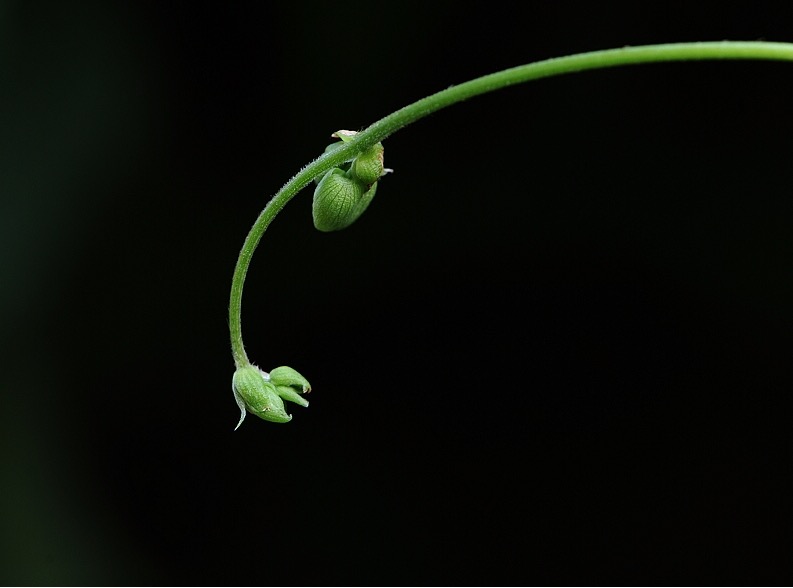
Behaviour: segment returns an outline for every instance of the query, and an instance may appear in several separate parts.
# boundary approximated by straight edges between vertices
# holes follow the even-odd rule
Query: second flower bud
[[[377,143],[344,166],[331,169],[320,178],[315,189],[312,210],[314,225],[320,231],[329,232],[343,229],[354,223],[366,209],[376,193],[377,181],[387,171],[383,166],[383,147],[381,143]],[[325,151],[331,151],[346,142],[352,141],[356,133],[352,131],[339,131],[333,135],[341,140],[328,146]]]

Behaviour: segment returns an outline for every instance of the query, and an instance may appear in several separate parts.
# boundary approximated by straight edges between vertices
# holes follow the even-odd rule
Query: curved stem
[[[229,320],[232,350],[236,367],[250,364],[244,349],[241,332],[241,304],[243,285],[252,255],[269,224],[285,204],[316,177],[333,167],[353,159],[363,151],[405,126],[441,109],[469,98],[528,81],[576,72],[627,65],[660,62],[706,60],[776,60],[793,61],[793,43],[719,41],[713,42],[679,43],[630,47],[590,52],[550,59],[519,66],[491,74],[445,89],[413,103],[377,121],[338,149],[324,154],[307,165],[285,184],[267,204],[252,227],[241,249],[233,276],[229,309]]]

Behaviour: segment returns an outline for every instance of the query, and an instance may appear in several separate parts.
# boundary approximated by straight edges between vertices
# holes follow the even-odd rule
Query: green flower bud
[[[356,210],[365,192],[365,186],[358,181],[349,177],[341,169],[335,168],[328,171],[318,184],[315,189],[312,209],[314,224],[318,230],[327,232],[344,229],[354,222],[360,214]]]
[[[317,184],[315,189],[312,209],[315,228],[327,232],[344,229],[353,223],[366,209],[375,195],[377,182],[385,173],[392,171],[383,167],[383,143],[377,143],[351,161],[328,171],[323,176],[313,179]],[[331,135],[341,140],[326,146],[325,153],[329,152],[354,139],[357,132],[341,130]]]
[[[307,400],[299,395],[311,392],[311,387],[308,381],[297,371],[287,366],[280,366],[270,371],[269,380],[276,388],[277,394],[284,400],[290,401],[306,408],[309,404]]]
[[[286,386],[295,388],[303,393],[307,393],[311,391],[311,387],[308,381],[298,372],[292,368],[287,366],[282,366],[272,369],[269,374],[270,382],[277,386]]]
[[[293,402],[304,407],[308,407],[309,403],[306,399],[301,396],[298,391],[291,387],[285,386],[275,386],[276,392],[283,400]]]
[[[234,395],[241,412],[241,417],[235,429],[239,427],[246,415],[246,410],[267,421],[282,423],[289,422],[292,417],[284,410],[284,403],[275,385],[266,380],[268,375],[251,364],[237,369],[233,376],[232,387]]]
[[[354,159],[350,169],[350,174],[356,179],[368,186],[376,182],[384,173],[384,150],[382,143],[378,143],[371,148]]]
[[[281,366],[276,368],[269,374],[252,365],[248,365],[237,369],[233,377],[232,388],[236,400],[241,412],[241,417],[237,429],[243,421],[248,411],[267,421],[284,423],[290,421],[292,417],[286,413],[284,406],[284,400],[293,402],[306,408],[309,403],[300,394],[310,392],[311,387],[308,381],[297,371],[287,366]]]

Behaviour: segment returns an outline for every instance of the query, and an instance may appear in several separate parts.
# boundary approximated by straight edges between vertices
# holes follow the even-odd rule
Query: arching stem
[[[241,303],[244,282],[252,256],[262,236],[273,219],[290,200],[316,177],[328,170],[354,158],[366,149],[407,125],[443,108],[479,95],[528,81],[571,73],[619,66],[662,62],[708,60],[776,60],[793,61],[793,43],[719,41],[714,42],[678,43],[630,47],[590,52],[550,59],[515,67],[491,74],[448,88],[417,101],[383,118],[356,135],[355,139],[311,162],[286,183],[268,203],[257,219],[246,238],[239,255],[233,276],[229,308],[229,324],[233,357],[237,368],[250,364],[244,349],[241,330]]]

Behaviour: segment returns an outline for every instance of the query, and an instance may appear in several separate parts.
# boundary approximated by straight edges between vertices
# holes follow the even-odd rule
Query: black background
[[[287,363],[313,383],[310,408],[291,407],[293,422],[278,426],[250,416],[237,432],[227,325],[228,290],[239,247],[261,208],[286,179],[319,154],[338,128],[359,129],[425,95],[482,74],[544,58],[627,45],[722,39],[793,41],[793,8],[754,2],[638,2],[630,6],[580,2],[468,3],[445,1],[409,3],[7,2],[2,5],[0,211],[2,344],[0,580],[6,584],[392,585],[485,584],[790,585],[793,530],[790,429],[793,368],[793,143],[793,71],[790,64],[755,62],[665,64],[587,73],[526,84],[458,104],[402,130],[385,142],[387,175],[365,217],[344,232],[322,235],[310,224],[310,189],[297,196],[274,222],[253,259],[242,309],[247,354],[265,370]]]

